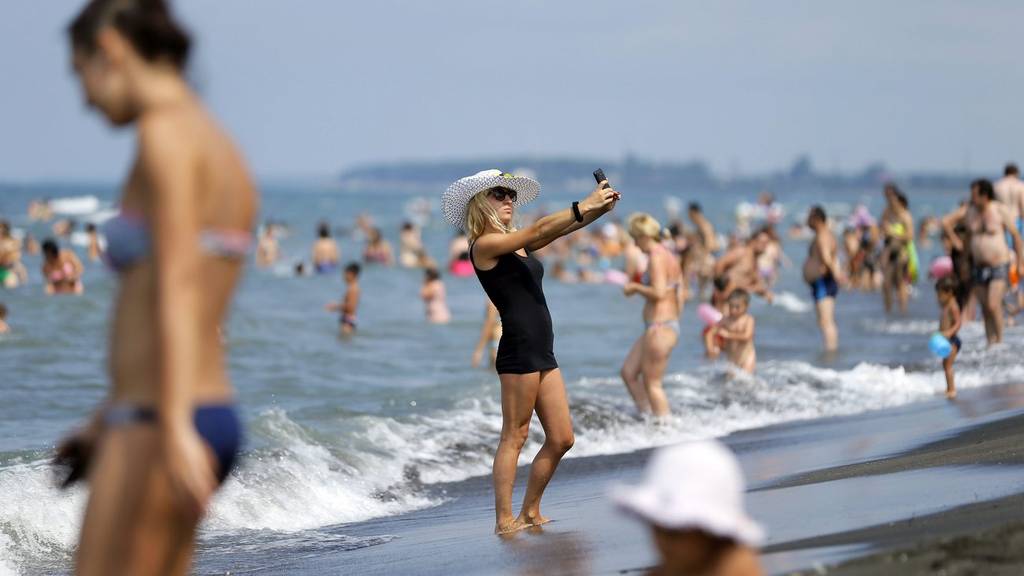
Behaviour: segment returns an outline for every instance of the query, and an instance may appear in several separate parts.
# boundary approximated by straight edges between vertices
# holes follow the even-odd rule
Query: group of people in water
[[[29,281],[29,272],[23,261],[23,254],[42,257],[40,273],[45,291],[49,294],[80,294],[85,290],[81,279],[85,268],[78,256],[73,250],[61,248],[58,239],[69,236],[71,229],[67,220],[54,224],[54,230],[67,230],[64,234],[55,234],[40,243],[30,235],[23,238],[15,238],[9,221],[0,219],[0,288],[13,289],[25,284]],[[90,260],[99,260],[98,233],[93,225],[86,230],[88,241],[88,256]]]
[[[163,0],[90,0],[68,27],[72,60],[86,103],[114,125],[135,127],[136,158],[123,187],[119,215],[103,224],[103,257],[119,276],[109,346],[110,388],[104,403],[56,449],[66,485],[87,478],[91,489],[75,557],[78,574],[184,574],[189,572],[196,529],[213,495],[234,467],[243,437],[220,333],[249,253],[255,252],[258,265],[270,266],[280,257],[273,224],[253,238],[260,202],[250,173],[233,141],[210,116],[183,76],[191,42]],[[784,257],[776,230],[779,211],[770,196],[762,200],[767,225],[723,239],[697,204],[688,206],[689,226],[677,220],[664,227],[650,214],[638,213],[591,236],[586,229],[614,212],[625,196],[604,180],[580,200],[529,222],[517,223],[516,213],[540,194],[540,184],[529,177],[487,170],[455,181],[441,196],[445,218],[462,232],[450,248],[449,272],[475,275],[488,299],[486,320],[472,358],[479,365],[488,349],[500,382],[502,429],[494,460],[495,532],[505,534],[547,523],[540,509],[543,492],[575,439],[565,384],[553,351],[554,329],[542,286],[543,260],[624,258],[624,271],[602,277],[621,286],[624,296],[643,299],[643,329],[622,363],[621,378],[639,411],[661,417],[671,412],[661,379],[678,341],[684,304],[695,292],[707,324],[702,340],[710,357],[723,354],[742,371],[756,370],[755,321],[748,308],[752,296],[773,300],[772,286]],[[1024,265],[1020,235],[1024,196],[1016,167],[1008,165],[1005,180],[972,182],[970,200],[940,220],[944,243],[952,261],[952,271],[938,282],[942,335],[959,351],[958,327],[980,308],[990,345],[1002,341],[1004,296]],[[863,210],[839,243],[824,208],[812,206],[805,221],[812,240],[802,271],[816,307],[825,350],[836,350],[839,340],[834,315],[839,289],[882,289],[886,309],[905,309],[917,267],[913,220],[907,198],[894,184],[885,187],[886,207],[877,223]],[[738,512],[731,527],[713,528],[699,518],[675,515],[656,478],[647,494],[623,495],[620,504],[653,522],[660,550],[689,550],[695,542],[716,546],[722,558],[757,572],[749,550],[760,541],[760,531]],[[440,271],[425,252],[417,229],[409,224],[400,231],[399,265],[424,267],[423,297],[429,320],[443,324],[449,318]],[[82,264],[74,252],[45,240],[41,272],[48,292],[82,293]],[[535,413],[546,437],[532,463],[524,499],[517,513],[511,505],[516,468]],[[327,309],[338,313],[343,334],[357,331],[361,265],[353,262],[343,267],[346,295]],[[11,287],[26,279],[19,253],[33,248],[14,239],[7,223],[0,224],[0,284]],[[318,273],[338,273],[342,257],[328,225],[321,225],[308,267]],[[735,463],[713,446],[695,451],[701,462],[719,461],[724,503],[738,490]],[[363,262],[388,265],[396,259],[381,231],[362,221],[367,242]],[[564,281],[586,279],[588,274],[555,275]],[[946,358],[951,390],[953,353]],[[0,304],[0,332],[8,311]]]

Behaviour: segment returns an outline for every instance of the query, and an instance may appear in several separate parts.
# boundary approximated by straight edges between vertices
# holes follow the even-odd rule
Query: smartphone
[[[607,179],[603,171],[603,169],[599,168],[592,173],[597,183],[600,183],[607,180]],[[607,187],[610,185],[606,183],[603,187]]]

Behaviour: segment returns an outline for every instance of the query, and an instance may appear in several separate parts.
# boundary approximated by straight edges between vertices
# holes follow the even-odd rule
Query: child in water
[[[3,303],[0,303],[0,335],[9,332],[9,327],[6,322],[8,311],[6,307]]]
[[[750,296],[745,289],[736,289],[728,296],[726,316],[711,330],[712,337],[721,338],[724,342],[723,349],[730,362],[749,374],[753,374],[756,366],[756,353],[754,342],[755,320],[748,312]]]
[[[940,316],[939,333],[950,342],[952,349],[949,355],[942,362],[947,385],[946,397],[952,399],[956,397],[953,366],[955,360],[962,347],[961,341],[957,334],[961,325],[961,318],[960,309],[956,297],[956,283],[954,279],[948,276],[939,280],[936,284],[936,292],[941,311]]]
[[[723,314],[723,317],[727,312],[727,300],[732,288],[727,278],[722,275],[713,279],[713,288],[711,298],[711,306]],[[702,340],[704,345],[706,357],[713,360],[718,358],[721,350],[725,343],[723,339],[715,334],[713,325],[707,325],[702,332]]]
[[[344,268],[343,275],[347,290],[341,302],[327,304],[326,309],[331,312],[340,312],[341,335],[346,336],[351,336],[357,328],[357,312],[361,291],[358,280],[360,272],[360,266],[356,263],[350,263]]]
[[[446,291],[438,270],[434,268],[426,268],[424,282],[421,292],[421,297],[424,301],[426,306],[426,315],[429,322],[435,324],[447,324],[451,318],[450,312],[446,302]]]

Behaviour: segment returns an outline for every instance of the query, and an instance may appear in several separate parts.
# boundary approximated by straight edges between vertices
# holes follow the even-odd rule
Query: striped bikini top
[[[147,259],[151,252],[151,234],[147,223],[139,214],[124,212],[106,222],[102,228],[107,240],[107,249],[104,255],[106,263],[114,270],[121,272]],[[245,258],[250,251],[253,241],[251,232],[228,229],[206,229],[201,231],[199,240],[201,249],[208,254],[221,258],[238,259]]]

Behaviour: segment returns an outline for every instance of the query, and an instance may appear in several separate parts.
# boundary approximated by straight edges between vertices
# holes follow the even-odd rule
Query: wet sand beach
[[[985,551],[1022,538],[1019,520],[1024,509],[1024,484],[1019,481],[1024,460],[1024,385],[997,385],[964,392],[956,402],[934,400],[852,416],[786,424],[732,434],[724,440],[737,452],[749,480],[749,510],[770,532],[763,561],[773,575],[826,568],[844,562],[839,574],[928,573],[934,563],[967,556],[973,566],[1010,561],[1012,551],[997,557]],[[437,486],[438,495],[448,500],[439,507],[362,523],[338,527],[336,548],[311,541],[308,554],[276,557],[272,549],[199,554],[200,573],[505,574],[640,574],[655,561],[643,526],[614,512],[604,494],[612,483],[638,481],[649,450],[629,454],[566,460],[547,494],[544,512],[555,521],[543,527],[500,538],[492,534],[493,512],[489,479],[483,477]],[[517,500],[525,484],[524,467],[517,485]],[[358,537],[358,550],[345,544]]]

